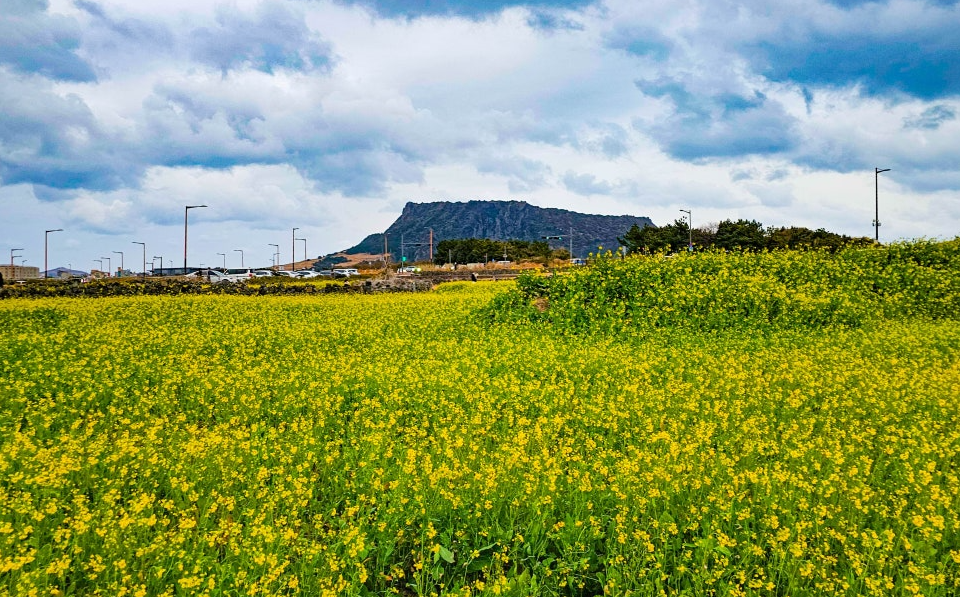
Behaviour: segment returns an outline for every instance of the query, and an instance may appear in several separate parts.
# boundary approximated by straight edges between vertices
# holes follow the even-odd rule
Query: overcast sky
[[[241,248],[247,265],[270,265],[274,242],[289,262],[293,226],[312,257],[342,249],[391,224],[407,201],[509,199],[589,213],[648,216],[657,224],[670,223],[690,208],[695,226],[741,217],[772,226],[798,225],[872,237],[875,167],[892,169],[880,175],[880,240],[958,236],[960,229],[960,8],[956,0],[828,1],[627,0],[511,2],[506,0],[231,0],[0,0],[0,206],[4,215],[0,262],[16,247],[28,264],[43,267],[44,229],[64,228],[50,235],[50,263],[90,271],[103,256],[140,270],[141,248],[182,266],[184,205],[207,204],[190,212],[190,265],[239,264]]]

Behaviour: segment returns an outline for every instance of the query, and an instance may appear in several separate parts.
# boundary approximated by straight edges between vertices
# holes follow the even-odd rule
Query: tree
[[[435,264],[442,264],[450,260],[456,263],[482,263],[487,260],[503,258],[505,254],[507,259],[516,260],[538,258],[542,259],[550,255],[551,251],[549,244],[544,241],[531,241],[515,240],[501,241],[489,239],[474,238],[442,240],[438,243],[434,258]]]
[[[756,221],[740,219],[736,221],[724,220],[718,224],[715,236],[714,246],[721,249],[732,250],[747,250],[758,251],[763,249],[767,243],[762,224]]]
[[[623,236],[617,239],[620,245],[627,248],[628,253],[635,253],[640,251],[649,244],[649,235],[643,231],[655,228],[650,226],[640,227],[635,223]]]
[[[689,227],[685,220],[678,219],[672,224],[660,227],[648,226],[641,228],[635,224],[623,237],[618,238],[619,243],[626,247],[629,253],[654,253],[662,251],[678,250],[687,246],[689,237]]]
[[[870,239],[865,237],[855,238],[827,231],[822,228],[815,230],[803,227],[769,228],[766,233],[767,239],[767,247],[771,249],[823,249],[833,252],[844,246],[853,244],[860,246],[869,245],[874,242]]]

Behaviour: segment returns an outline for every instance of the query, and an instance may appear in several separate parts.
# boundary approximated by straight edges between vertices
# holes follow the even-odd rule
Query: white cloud
[[[938,35],[960,9],[912,0],[866,4],[848,10],[817,2],[610,0],[558,15],[576,26],[548,29],[532,27],[530,10],[514,7],[482,17],[383,18],[360,6],[327,0],[306,3],[289,0],[175,0],[163,4],[118,0],[104,2],[52,0],[48,14],[78,26],[76,64],[90,64],[97,80],[56,80],[9,66],[0,68],[5,117],[0,123],[0,191],[26,213],[47,220],[51,204],[74,236],[92,244],[148,234],[158,251],[176,255],[183,204],[207,203],[209,208],[191,213],[191,237],[208,258],[243,241],[255,252],[301,225],[317,252],[338,250],[388,226],[407,200],[523,199],[539,205],[601,213],[646,215],[661,223],[675,220],[681,208],[695,210],[695,223],[741,217],[775,225],[801,225],[869,235],[873,166],[889,167],[882,189],[890,216],[880,233],[893,237],[956,234],[960,220],[960,180],[957,176],[960,101],[957,96],[876,92],[883,76],[839,81],[804,73],[790,79],[788,61],[816,36],[856,41],[857,27],[868,21],[871,39],[890,39],[928,29]],[[764,64],[763,43],[782,44],[783,64]],[[35,182],[38,201],[21,182]]]

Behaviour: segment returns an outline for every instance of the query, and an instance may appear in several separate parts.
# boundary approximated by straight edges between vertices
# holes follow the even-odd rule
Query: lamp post
[[[294,240],[299,240],[304,242],[304,261],[308,260],[307,259],[307,239],[305,238],[297,238]]]
[[[145,242],[133,241],[132,240],[132,244],[139,244],[142,246],[143,252],[143,263],[142,276],[145,280],[146,275],[145,258],[146,260]]]
[[[18,274],[14,264],[14,257],[17,257],[21,255],[14,255],[14,252],[18,251],[22,251],[25,249],[20,248],[16,249],[11,249],[10,252],[11,256],[10,260],[11,272],[15,279],[20,277]]]
[[[45,230],[44,257],[44,278],[48,278],[48,263],[47,259],[48,253],[48,241],[47,241],[49,233],[62,231],[64,229],[52,229],[50,230]]]
[[[271,246],[275,248],[274,255],[275,259],[273,259],[274,263],[274,270],[279,266],[279,255],[280,253],[279,248],[279,244],[269,243],[268,242],[268,246]]]
[[[299,228],[295,226],[292,230],[292,250],[291,254],[292,258],[291,266],[290,270],[293,271],[295,268],[295,246],[296,238],[295,233]]]
[[[103,263],[101,259],[95,259],[92,261],[100,263],[99,264],[99,270],[102,274],[103,268]]]
[[[691,210],[680,209],[679,211],[686,213],[688,218],[688,252],[692,252],[692,217]]]
[[[122,273],[125,268],[124,263],[124,256],[122,251],[111,251],[114,253],[119,253],[121,257],[121,265],[120,272]]]
[[[112,277],[111,263],[111,259],[109,257],[105,257],[101,256],[101,259],[106,261],[107,263],[107,271],[108,277]]]
[[[160,260],[160,264],[161,274],[162,275],[163,264],[163,260],[162,256],[153,256],[151,265],[153,272],[151,273],[155,274],[156,267],[154,261],[158,259]]]
[[[183,274],[185,275],[187,272],[187,242],[188,220],[188,210],[196,208],[203,208],[208,207],[205,205],[189,205],[185,206],[184,227],[184,269]]]
[[[875,218],[873,222],[875,230],[875,241],[879,242],[879,227],[880,225],[878,207],[878,181],[879,173],[890,171],[890,168],[883,169],[875,168]]]
[[[234,249],[235,252],[240,252],[241,256],[241,268],[245,267],[244,266],[244,253],[242,249]]]
[[[227,254],[218,252],[217,255],[222,256],[223,260],[223,269],[226,270],[226,255]]]

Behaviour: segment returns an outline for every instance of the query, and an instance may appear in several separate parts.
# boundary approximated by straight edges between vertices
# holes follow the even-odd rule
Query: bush
[[[702,330],[798,328],[831,326],[858,327],[876,319],[910,317],[945,318],[960,312],[960,239],[947,242],[920,241],[881,247],[850,247],[833,254],[825,251],[741,253],[712,252],[615,259],[609,254],[598,259],[595,266],[552,277],[528,273],[521,275],[514,290],[496,299],[486,311],[492,321],[530,321],[548,324],[572,332],[596,331],[617,333],[643,329],[682,328]]]

